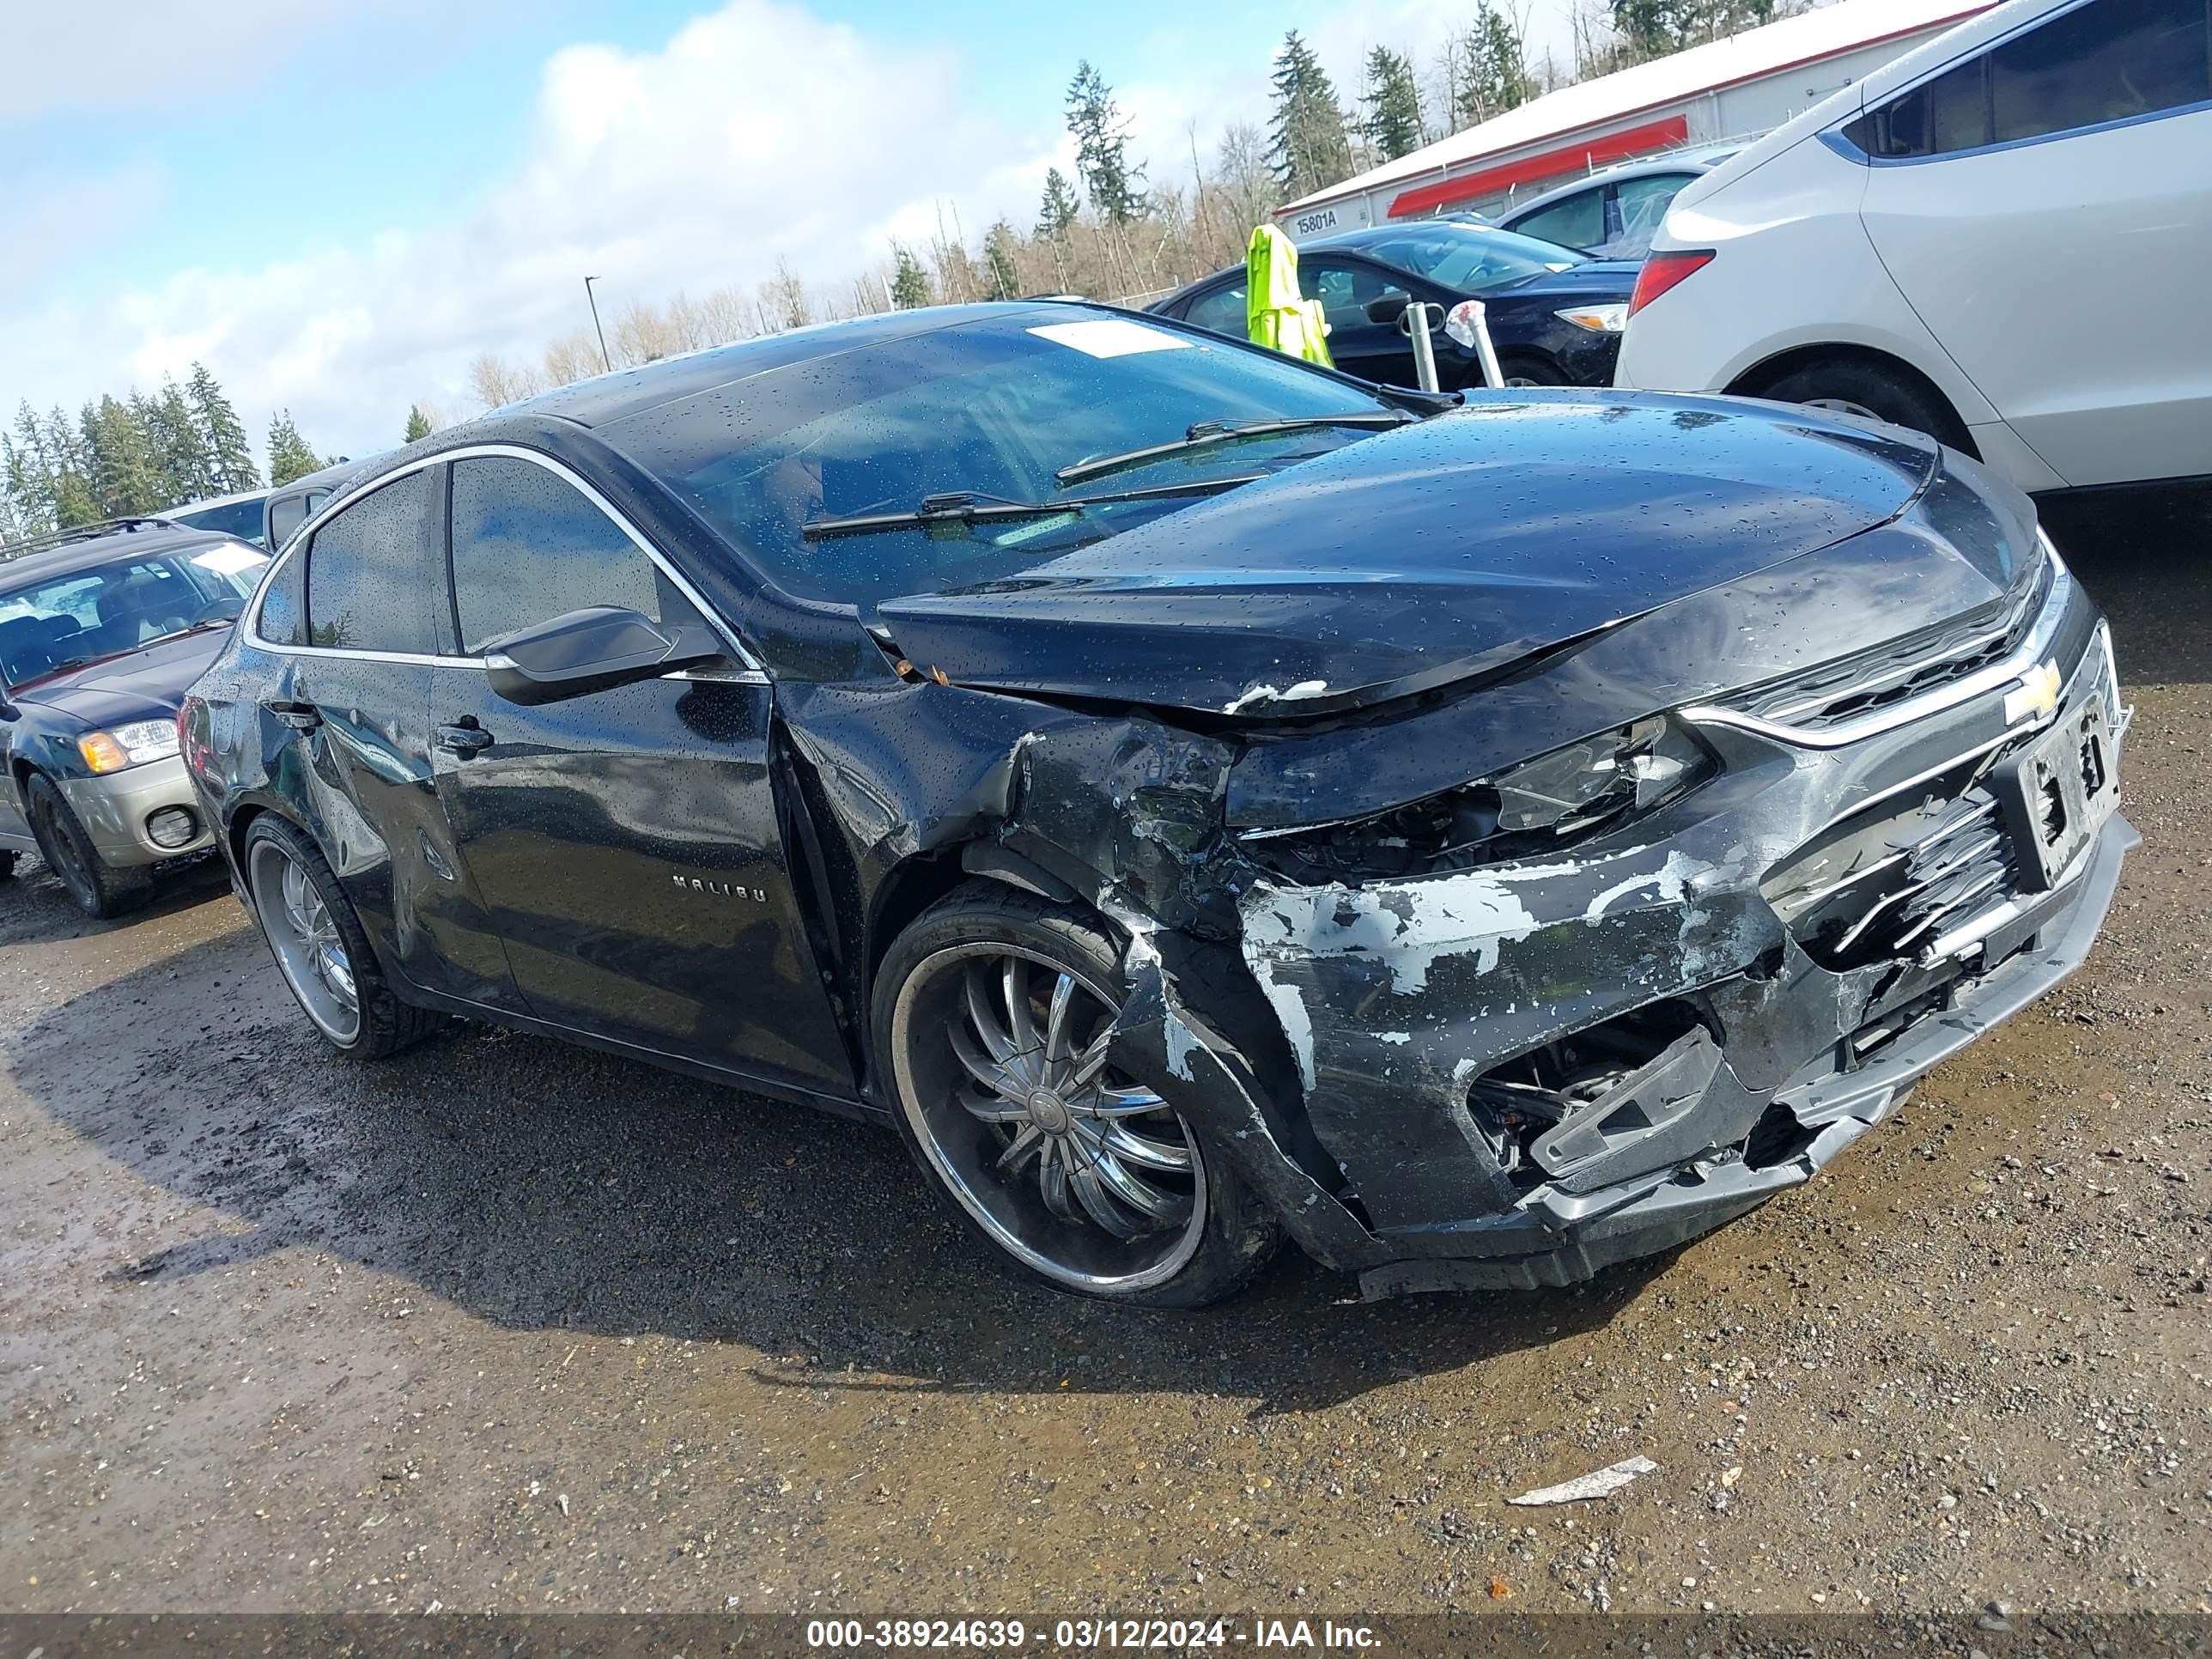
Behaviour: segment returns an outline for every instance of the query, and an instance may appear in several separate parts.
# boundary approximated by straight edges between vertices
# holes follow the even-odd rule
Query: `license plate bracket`
[[[2117,807],[2119,729],[2107,696],[2096,696],[2063,716],[2051,730],[1996,769],[1993,782],[2012,840],[2020,889],[2027,892],[2045,891],[2056,887]]]

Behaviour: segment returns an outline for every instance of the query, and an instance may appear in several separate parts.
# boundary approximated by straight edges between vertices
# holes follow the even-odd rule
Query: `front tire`
[[[353,907],[318,848],[302,832],[281,819],[264,815],[255,819],[246,835],[241,861],[255,913],[283,977],[305,1013],[330,1046],[347,1057],[364,1061],[381,1060],[416,1044],[437,1027],[438,1016],[401,1002],[389,989]]]
[[[1120,1304],[1164,1308],[1201,1307],[1241,1291],[1279,1246],[1280,1229],[1219,1153],[1155,1092],[1106,1064],[1105,1036],[1127,994],[1121,950],[1097,917],[983,881],[967,884],[924,913],[890,946],[872,997],[877,1073],[890,1091],[899,1129],[923,1172],[995,1257],[1062,1291]]]
[[[40,854],[80,909],[90,919],[112,920],[143,904],[152,892],[152,873],[143,868],[114,866],[103,860],[76,814],[54,783],[43,775],[33,773],[24,791],[26,814]]]

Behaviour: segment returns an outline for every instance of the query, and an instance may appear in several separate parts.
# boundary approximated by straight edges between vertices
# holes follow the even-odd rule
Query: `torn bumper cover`
[[[1212,1136],[1312,1255],[1360,1276],[1366,1292],[1562,1285],[1701,1235],[1806,1180],[1887,1114],[1923,1073],[2056,985],[2085,959],[2112,902],[2135,831],[2115,812],[2117,747],[2124,723],[2102,633],[2078,658],[2055,708],[2039,717],[1999,692],[1843,744],[1722,717],[1703,730],[1727,763],[1710,790],[1581,856],[1369,883],[1300,885],[1261,875],[1244,891],[1236,945],[1176,945],[1139,968],[1115,1053]],[[1248,1006],[1223,1000],[1212,952],[1236,951],[1289,1048],[1290,1079],[1265,1077]]]

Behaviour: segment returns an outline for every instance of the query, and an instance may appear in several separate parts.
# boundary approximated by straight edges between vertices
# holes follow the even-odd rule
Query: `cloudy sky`
[[[781,258],[812,283],[836,284],[884,260],[891,236],[926,239],[943,210],[975,237],[999,213],[1030,222],[1045,167],[1066,161],[1060,99],[1077,58],[1090,57],[1116,88],[1158,178],[1187,175],[1191,121],[1205,152],[1227,121],[1265,118],[1268,61],[1286,24],[1314,40],[1348,97],[1367,46],[1382,42],[1427,56],[1472,10],[1471,0],[1115,0],[1113,5],[890,0],[77,0],[12,8],[0,88],[0,234],[12,256],[0,302],[0,406],[78,404],[207,362],[258,434],[285,406],[319,448],[362,456],[396,441],[410,401],[471,414],[466,366],[479,350],[534,356],[548,339],[586,321],[580,278],[599,276],[603,307],[762,280]],[[1557,33],[1568,0],[1533,0],[1531,37]]]

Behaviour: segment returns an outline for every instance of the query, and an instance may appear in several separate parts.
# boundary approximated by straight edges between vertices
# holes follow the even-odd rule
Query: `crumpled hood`
[[[214,659],[228,637],[228,629],[215,628],[168,640],[29,683],[11,694],[18,702],[40,705],[82,721],[89,730],[141,720],[174,717],[188,689]]]
[[[888,601],[877,612],[902,654],[969,687],[1276,719],[1357,708],[1497,670],[1525,655],[1832,544],[1896,517],[1932,476],[1940,452],[1931,440],[1749,402],[1600,392],[1474,393],[1467,408],[1364,440],[1018,574],[974,587]]]

